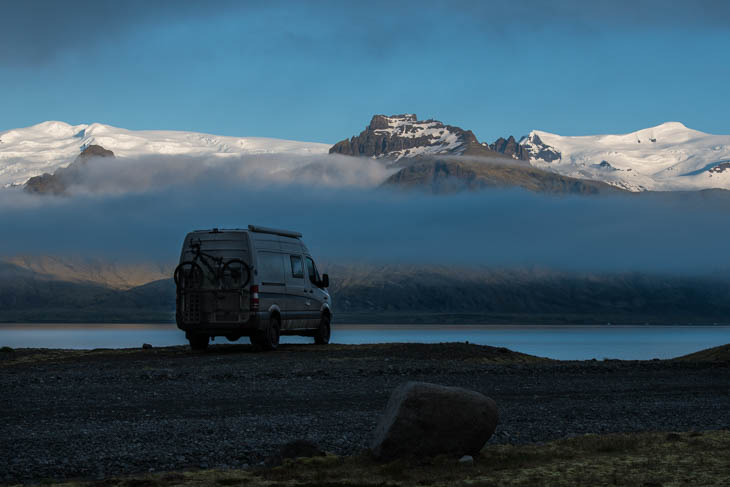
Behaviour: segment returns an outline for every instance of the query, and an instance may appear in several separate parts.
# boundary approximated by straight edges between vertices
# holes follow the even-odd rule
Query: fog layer
[[[333,262],[369,262],[517,268],[545,267],[564,270],[705,273],[728,269],[727,243],[730,232],[728,198],[631,196],[608,197],[551,197],[518,190],[497,190],[441,196],[373,188],[371,183],[343,188],[317,182],[312,178],[265,184],[254,178],[231,177],[226,171],[197,173],[186,166],[175,184],[149,185],[144,192],[113,191],[113,186],[129,188],[119,180],[139,177],[134,170],[106,177],[106,192],[68,197],[42,197],[8,189],[0,191],[0,255],[37,254],[89,256],[140,261],[175,261],[185,233],[193,229],[246,227],[248,223],[299,230],[317,258]],[[367,179],[354,171],[349,177]]]

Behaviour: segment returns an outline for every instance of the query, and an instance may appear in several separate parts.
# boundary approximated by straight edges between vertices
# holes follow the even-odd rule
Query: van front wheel
[[[331,329],[330,324],[330,317],[328,314],[324,314],[321,318],[319,326],[315,333],[314,338],[316,344],[328,344],[330,340]]]

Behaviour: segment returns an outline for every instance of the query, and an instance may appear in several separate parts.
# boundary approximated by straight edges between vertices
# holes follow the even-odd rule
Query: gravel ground
[[[332,452],[346,455],[364,449],[392,389],[405,380],[418,380],[471,388],[494,398],[500,410],[500,425],[490,442],[507,443],[541,442],[586,433],[645,431],[682,431],[730,428],[730,364],[663,361],[602,361],[564,362],[541,360],[502,349],[464,344],[387,344],[352,346],[288,345],[273,353],[257,353],[248,345],[219,345],[204,353],[193,353],[185,347],[114,351],[58,351],[20,350],[0,358],[0,483],[32,482],[69,478],[100,478],[117,474],[179,469],[240,467],[259,463],[288,441],[305,438]]]

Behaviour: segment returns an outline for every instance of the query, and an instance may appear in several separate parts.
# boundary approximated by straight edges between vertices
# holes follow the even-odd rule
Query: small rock
[[[276,466],[282,464],[284,459],[292,459],[306,457],[324,456],[325,454],[317,445],[307,440],[295,440],[281,446],[279,453],[266,459],[266,464],[270,466]]]
[[[473,457],[469,455],[464,455],[457,461],[461,464],[468,465],[473,465],[474,461]]]
[[[313,457],[316,456],[325,456],[324,452],[315,444],[310,441],[304,440],[296,440],[283,445],[280,450],[280,454],[284,458]]]
[[[153,348],[151,344],[145,343],[142,345],[142,349],[151,349]]]

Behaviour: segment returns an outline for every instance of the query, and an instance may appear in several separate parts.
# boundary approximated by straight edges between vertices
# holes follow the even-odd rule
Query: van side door
[[[318,328],[321,316],[320,311],[327,295],[325,291],[317,286],[321,280],[315,263],[311,256],[305,255],[307,277],[306,281],[307,293],[309,300],[307,308],[308,328]]]
[[[286,285],[288,317],[288,323],[285,329],[295,330],[307,327],[306,303],[308,295],[305,291],[305,277],[304,262],[301,254],[291,252],[284,254],[287,272],[286,277]]]
[[[285,262],[284,255],[276,251],[263,250],[257,252],[258,272],[259,285],[260,307],[262,311],[268,310],[273,306],[277,306],[281,313],[283,328],[288,314],[288,307],[286,301]]]

